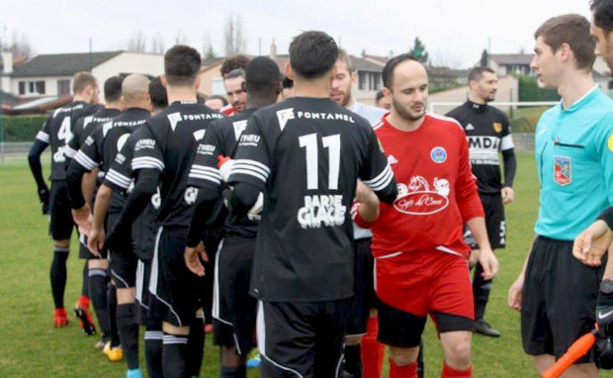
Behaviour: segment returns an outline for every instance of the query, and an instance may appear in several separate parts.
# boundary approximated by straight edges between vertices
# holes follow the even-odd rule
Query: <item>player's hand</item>
[[[262,192],[260,192],[255,203],[248,212],[249,215],[255,216],[260,215],[263,210],[264,202],[264,197]]]
[[[91,211],[90,206],[86,204],[79,209],[72,209],[72,215],[75,223],[77,224],[79,232],[87,236],[88,236],[91,231],[92,226],[91,222],[92,218],[91,215]]]
[[[481,253],[479,249],[473,249],[471,252],[471,254],[468,261],[469,267],[469,268],[473,268],[479,261],[479,260]]]
[[[613,294],[606,294],[599,291],[599,292],[596,304],[596,320],[598,325],[598,329],[600,336],[605,337],[613,336]]]
[[[234,161],[229,157],[224,156],[220,154],[217,158],[218,160],[218,166],[222,180],[227,183],[230,173],[230,172],[233,166]]]
[[[514,191],[512,188],[508,187],[504,187],[501,189],[502,201],[503,199],[503,204],[507,205],[513,202],[515,197]]]
[[[360,180],[358,180],[356,188],[355,200],[364,203],[375,203],[378,205],[379,201],[378,198],[374,192]]]
[[[95,256],[99,256],[99,251],[103,249],[105,237],[105,233],[104,229],[100,229],[92,228],[88,236],[87,241],[87,245],[90,252]]]
[[[478,259],[479,263],[483,270],[482,277],[486,280],[490,280],[494,278],[498,273],[499,263],[492,250],[488,248],[489,249],[480,248],[480,255]]]
[[[597,220],[584,231],[575,239],[573,247],[573,256],[579,260],[584,264],[592,267],[596,267],[600,266],[602,257],[606,252],[613,240],[613,233],[608,227],[606,223],[602,220]]]
[[[509,290],[508,295],[508,306],[515,310],[520,311],[522,302],[522,293],[525,279],[523,275],[520,275],[516,281],[512,285]]]
[[[49,214],[49,199],[50,197],[48,188],[45,186],[46,187],[39,188],[38,191],[39,200],[40,200],[42,207],[42,211],[43,215],[45,215]]]
[[[197,275],[201,277],[205,276],[205,269],[200,259],[203,261],[208,262],[208,256],[206,253],[204,245],[201,240],[200,243],[195,247],[186,247],[184,253],[184,258],[187,268],[192,272]]]

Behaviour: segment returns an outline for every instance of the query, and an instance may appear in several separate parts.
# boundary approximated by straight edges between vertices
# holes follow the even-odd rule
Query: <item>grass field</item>
[[[41,216],[33,180],[23,159],[13,159],[0,167],[0,242],[0,358],[0,377],[120,377],[125,375],[125,362],[111,363],[92,346],[98,339],[84,336],[75,320],[65,329],[52,329],[53,306],[49,284],[49,267],[52,256],[51,243],[47,236],[48,218]],[[502,267],[499,276],[495,281],[486,317],[502,334],[502,338],[494,339],[477,336],[473,337],[473,357],[475,377],[505,377],[536,376],[531,359],[522,352],[519,328],[519,314],[506,307],[507,290],[518,274],[533,237],[533,227],[538,209],[538,187],[532,155],[520,155],[515,183],[516,202],[507,207],[508,248],[497,252]],[[433,328],[429,323],[425,335],[426,377],[440,376],[442,356]],[[66,300],[66,308],[71,308],[79,294],[83,262],[77,258],[75,244],[73,240],[73,253],[69,260],[69,273]],[[218,351],[207,338],[202,377],[218,377]],[[258,377],[257,372],[251,371],[249,377]],[[602,376],[613,377],[610,373]]]

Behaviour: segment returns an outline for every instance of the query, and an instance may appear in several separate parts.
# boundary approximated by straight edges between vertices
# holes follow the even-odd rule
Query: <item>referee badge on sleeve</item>
[[[613,152],[613,132],[609,137],[607,141],[607,146],[610,152]]]
[[[561,186],[566,186],[572,182],[572,160],[570,157],[562,156],[554,156],[554,181]]]

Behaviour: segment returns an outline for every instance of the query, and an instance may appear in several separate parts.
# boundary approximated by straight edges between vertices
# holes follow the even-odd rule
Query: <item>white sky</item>
[[[103,51],[125,49],[131,36],[141,30],[146,36],[148,49],[152,38],[159,34],[163,36],[166,48],[171,47],[178,33],[183,33],[190,45],[201,51],[207,34],[218,55],[223,55],[223,31],[225,19],[231,15],[240,15],[247,40],[247,53],[258,54],[260,39],[263,54],[268,54],[272,38],[276,40],[279,54],[286,53],[291,38],[304,30],[324,30],[352,54],[357,55],[364,49],[370,54],[387,55],[391,49],[396,54],[409,50],[417,36],[422,40],[434,63],[460,67],[466,67],[477,62],[491,39],[491,53],[516,53],[523,49],[529,53],[533,46],[532,34],[540,24],[550,17],[567,13],[577,13],[589,17],[589,0],[446,0],[357,0],[353,1],[309,0],[305,1],[269,0],[196,1],[192,0],[166,1],[118,0],[96,1],[55,0],[47,1],[18,0],[5,2],[0,9],[0,31],[4,40],[11,39],[14,31],[27,36],[35,53],[89,52],[89,37],[93,38],[93,51]]]

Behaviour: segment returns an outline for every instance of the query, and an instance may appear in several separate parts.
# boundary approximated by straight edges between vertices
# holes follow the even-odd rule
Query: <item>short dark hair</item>
[[[153,78],[149,83],[149,93],[152,104],[154,108],[159,109],[165,109],[168,105],[168,100],[166,88],[162,84],[160,76]]]
[[[218,95],[212,95],[206,100],[218,100],[222,101],[223,106],[227,106],[228,105],[228,101],[227,100],[224,96]]]
[[[199,53],[194,48],[183,45],[175,45],[167,51],[164,57],[164,63],[165,75],[167,83],[172,86],[189,86],[193,85],[197,75],[199,73],[201,66],[201,58]]]
[[[73,93],[78,94],[84,91],[87,86],[90,85],[94,88],[98,86],[96,78],[92,74],[88,72],[82,71],[84,72],[79,72],[75,75],[73,83]]]
[[[237,68],[227,73],[223,78],[225,79],[223,80],[236,78],[240,77],[245,78],[246,76],[245,69],[241,68]]]
[[[594,18],[594,22],[597,27],[601,28],[604,32],[609,33],[613,30],[613,0],[592,0],[590,3],[590,8],[593,14]]]
[[[342,60],[346,64],[348,71],[350,74],[354,72],[355,72],[355,66],[354,66],[350,55],[343,49],[339,47],[338,50],[338,56],[337,60]]]
[[[261,56],[253,59],[247,66],[245,70],[245,77],[246,89],[248,93],[261,94],[266,94],[275,90],[279,90],[282,76],[278,66],[273,60],[267,57]]]
[[[567,14],[551,18],[538,28],[534,34],[536,40],[540,35],[546,44],[551,47],[552,51],[555,53],[563,43],[567,43],[570,47],[574,54],[577,69],[591,72],[595,57],[596,40],[590,35],[590,23],[585,17],[575,14]]]
[[[249,56],[243,54],[239,54],[231,57],[226,58],[222,64],[220,69],[222,77],[225,78],[226,75],[232,71],[239,68],[245,69],[247,65],[251,59]]]
[[[296,74],[306,79],[314,79],[319,78],[331,71],[335,64],[338,56],[338,47],[333,38],[321,31],[306,31],[294,38],[289,47],[290,61],[290,65]]]
[[[294,84],[293,80],[287,77],[284,77],[282,81],[282,88],[286,89],[287,88],[293,88]]]
[[[383,82],[385,87],[391,90],[393,82],[393,74],[396,67],[401,63],[408,60],[418,61],[414,55],[409,53],[405,53],[394,57],[389,60],[384,67],[382,71],[382,76]]]
[[[105,102],[108,103],[115,102],[120,100],[122,95],[122,83],[124,78],[120,76],[112,76],[105,81],[104,86],[104,94]]]
[[[376,102],[377,102],[384,97],[383,90],[378,90],[376,94],[376,99],[375,97]]]
[[[480,81],[482,78],[485,72],[495,74],[494,70],[488,67],[486,67],[479,66],[473,68],[469,71],[468,78],[468,82],[473,81]]]

